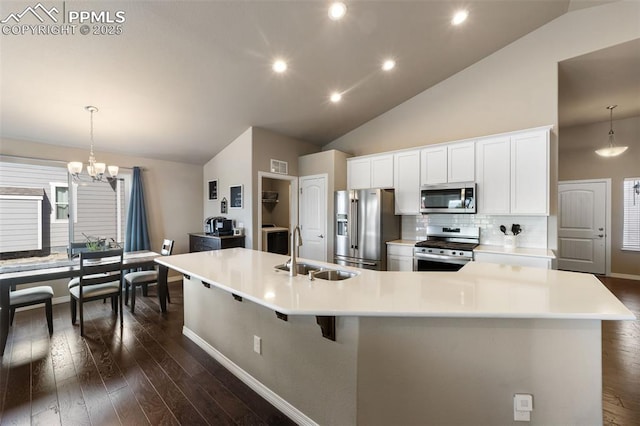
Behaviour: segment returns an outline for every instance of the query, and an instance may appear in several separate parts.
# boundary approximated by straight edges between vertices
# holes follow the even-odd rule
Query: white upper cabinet
[[[447,149],[446,145],[441,145],[427,148],[421,150],[421,185],[444,183],[447,183]]]
[[[511,214],[531,214],[548,215],[549,211],[549,130],[543,131],[535,131],[513,135],[511,139],[511,162],[512,166],[511,189]]]
[[[420,188],[420,150],[399,152],[394,155],[394,171],[395,205],[395,215],[416,215],[420,214],[419,210]]]
[[[347,185],[350,189],[371,188],[371,159],[367,158],[359,158],[355,159],[347,159]]]
[[[374,157],[371,157],[371,188],[393,188],[394,183],[393,178],[393,166],[394,162],[393,155],[389,154],[390,155],[382,155]]]
[[[446,183],[477,182],[477,214],[518,215],[549,215],[549,143],[551,126],[531,129],[482,138],[475,141],[464,141],[428,146],[412,150],[347,159],[348,189],[377,188],[395,188],[395,212],[399,215],[419,215],[420,186]]]
[[[432,147],[422,149],[421,154],[421,185],[427,185],[444,183],[463,182],[475,181],[475,141],[467,141],[457,143],[444,144]]]
[[[347,160],[347,171],[348,189],[383,188],[393,188],[393,154],[384,154],[386,155],[373,156],[361,158],[360,157]]]
[[[365,158],[359,159],[347,159],[347,172],[348,188],[352,189],[371,188],[371,163],[370,158]]]
[[[534,215],[549,215],[549,128],[527,132],[503,135],[482,139],[478,141],[476,149],[477,186],[478,214],[511,214]]]
[[[511,171],[510,140],[510,136],[497,136],[499,137],[485,139],[478,141],[476,149],[477,157],[476,172],[477,178],[477,212],[484,214],[510,214],[510,187]]]
[[[448,144],[447,147],[448,158],[447,162],[448,168],[448,182],[471,182],[475,180],[475,141],[467,141],[467,142]]]

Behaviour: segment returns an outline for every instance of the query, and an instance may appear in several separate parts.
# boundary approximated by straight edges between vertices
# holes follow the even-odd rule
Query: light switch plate
[[[532,395],[528,394],[514,394],[514,421],[530,421],[531,410],[533,412],[533,399]]]

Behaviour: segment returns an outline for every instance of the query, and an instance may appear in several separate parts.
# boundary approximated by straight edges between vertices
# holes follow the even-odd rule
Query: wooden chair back
[[[106,283],[108,282],[121,281],[122,273],[123,249],[112,249],[103,251],[83,252],[80,253],[80,268],[81,272],[80,279],[80,287]]]

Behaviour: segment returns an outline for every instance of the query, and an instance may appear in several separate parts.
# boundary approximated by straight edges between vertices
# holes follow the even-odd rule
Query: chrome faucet
[[[293,231],[291,237],[291,256],[289,268],[289,276],[297,276],[296,248],[303,245],[300,228],[296,226]],[[296,233],[298,238],[296,244]]]

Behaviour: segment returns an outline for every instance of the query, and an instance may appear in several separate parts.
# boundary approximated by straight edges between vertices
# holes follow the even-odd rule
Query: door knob
[[[317,237],[319,238],[323,238],[325,237],[321,234]]]

